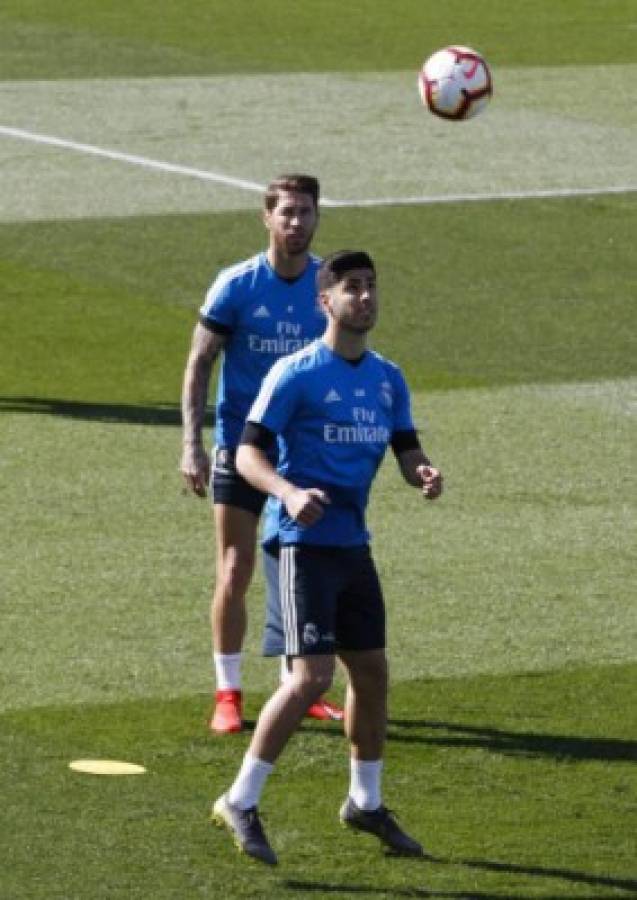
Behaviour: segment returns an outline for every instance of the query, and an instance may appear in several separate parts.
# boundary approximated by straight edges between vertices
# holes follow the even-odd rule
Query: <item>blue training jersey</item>
[[[321,519],[311,527],[302,527],[292,519],[281,502],[271,497],[267,505],[263,539],[266,544],[277,537],[283,544],[298,543],[354,547],[368,542],[369,536],[365,522],[365,513],[371,484],[395,431],[414,430],[408,389],[400,368],[369,349],[358,362],[352,363],[335,353],[320,339],[304,349],[276,363],[266,378],[248,415],[248,421],[261,424],[278,435],[279,447],[278,472],[297,486],[322,488],[332,500]]]
[[[238,443],[248,411],[265,376],[275,361],[307,345],[325,330],[325,317],[317,302],[316,273],[321,261],[317,256],[310,255],[307,267],[300,277],[290,282],[280,277],[270,265],[266,253],[262,252],[249,259],[222,270],[212,284],[200,309],[200,320],[228,331],[217,387],[215,441],[218,446],[235,447]]]

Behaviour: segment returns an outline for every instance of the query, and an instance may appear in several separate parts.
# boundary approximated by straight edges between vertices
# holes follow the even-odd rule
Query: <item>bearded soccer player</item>
[[[431,500],[442,492],[442,477],[423,451],[412,420],[408,390],[400,368],[365,346],[378,314],[375,266],[364,251],[344,251],[325,258],[318,272],[319,299],[328,323],[322,338],[273,365],[249,413],[237,455],[238,471],[257,489],[270,495],[264,538],[269,599],[266,630],[266,652],[285,653],[291,672],[262,708],[251,743],[232,785],[213,805],[213,820],[229,829],[243,853],[271,865],[278,860],[264,832],[258,810],[261,793],[277,759],[298,726],[306,709],[331,685],[337,656],[347,673],[345,732],[350,744],[350,790],[338,813],[342,823],[353,830],[370,833],[395,854],[422,856],[422,845],[404,831],[382,801],[381,780],[386,721],[387,671],[385,648],[385,611],[381,587],[370,552],[365,516],[370,487],[387,448],[391,446],[404,479]],[[279,465],[275,469],[268,454],[277,436],[280,444]]]
[[[220,735],[242,730],[241,658],[247,620],[245,597],[253,574],[258,523],[267,495],[246,482],[235,468],[235,453],[247,413],[267,372],[278,359],[305,346],[324,331],[325,319],[316,299],[316,273],[321,261],[309,251],[319,218],[319,182],[310,175],[283,175],[271,183],[265,192],[263,218],[269,237],[267,250],[221,271],[207,293],[194,333],[184,376],[182,396],[183,448],[180,468],[188,489],[200,496],[205,496],[211,473],[211,460],[204,446],[203,429],[211,372],[217,356],[223,355],[216,400],[215,446],[213,455],[211,491],[213,496],[216,543],[216,579],[211,610],[212,639],[216,685],[214,708],[208,727]],[[343,712],[320,696],[309,704],[306,714],[319,719],[341,719]]]

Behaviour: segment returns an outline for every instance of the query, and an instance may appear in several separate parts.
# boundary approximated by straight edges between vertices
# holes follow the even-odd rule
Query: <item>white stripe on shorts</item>
[[[295,597],[296,549],[294,545],[282,547],[280,553],[280,597],[286,655],[298,655],[300,651],[299,645]]]

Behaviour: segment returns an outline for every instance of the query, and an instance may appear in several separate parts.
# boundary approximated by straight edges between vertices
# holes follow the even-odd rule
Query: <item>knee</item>
[[[333,675],[333,668],[329,669],[325,668],[314,669],[310,667],[294,673],[292,682],[296,691],[306,700],[310,703],[328,691],[332,685]]]

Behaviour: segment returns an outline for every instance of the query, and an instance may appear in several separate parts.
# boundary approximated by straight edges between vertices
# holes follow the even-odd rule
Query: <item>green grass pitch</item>
[[[194,2],[6,0],[0,11],[0,543],[0,794],[2,802],[0,897],[15,900],[416,897],[492,900],[608,900],[635,895],[637,621],[634,584],[636,355],[634,262],[637,14],[630,0],[399,3]],[[180,380],[197,308],[215,270],[263,246],[258,192],[223,181],[226,177],[260,183],[287,168],[315,170],[327,195],[316,249],[363,246],[378,260],[382,309],[373,345],[402,365],[414,390],[414,411],[425,445],[446,474],[446,495],[430,506],[402,485],[391,458],[381,469],[369,513],[388,605],[392,681],[384,790],[386,801],[431,853],[424,861],[385,858],[373,841],[341,832],[336,815],[347,786],[347,752],[339,726],[306,722],[281,758],[262,801],[266,827],[282,863],[273,872],[248,864],[208,821],[210,802],[228,785],[250,737],[216,740],[204,728],[212,685],[207,602],[214,569],[209,505],[182,494],[178,473]],[[419,107],[414,74],[425,55],[450,42],[476,46],[493,64],[496,92],[488,113],[467,125],[437,122]],[[250,723],[277,679],[276,666],[259,655],[264,585],[258,572],[251,588],[245,676]],[[121,758],[145,764],[145,776],[103,779],[70,772],[68,761],[82,757]]]

